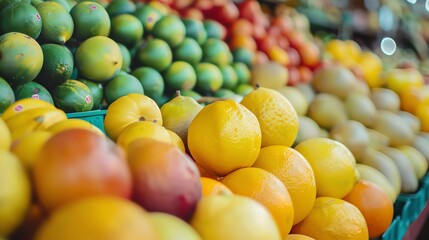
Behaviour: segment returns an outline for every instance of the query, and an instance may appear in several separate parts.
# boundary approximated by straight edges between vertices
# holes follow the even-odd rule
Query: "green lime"
[[[94,36],[108,36],[110,31],[111,26],[111,22],[108,14],[105,8],[99,4],[95,2],[85,1],[80,2],[71,9],[70,13],[73,19],[75,26],[73,37],[74,37],[80,40],[84,40]]]
[[[212,38],[219,39],[223,39],[225,35],[225,31],[222,25],[216,21],[212,20],[204,20],[203,24],[206,32],[207,36],[208,39]]]
[[[131,57],[130,52],[127,47],[119,43],[118,44],[119,48],[120,48],[122,59],[123,59],[121,69],[123,71],[128,72],[130,71]]]
[[[83,83],[76,80],[66,80],[65,82],[57,86],[54,91],[52,95],[54,102],[56,107],[61,109],[67,113],[74,112],[79,112],[88,111],[93,108],[93,98],[90,89]]]
[[[160,73],[154,69],[149,67],[140,67],[136,69],[131,73],[131,74],[137,78],[140,82],[142,85],[146,95],[152,98],[152,99],[156,98],[161,97],[164,91],[164,81]]]
[[[160,19],[155,25],[152,30],[153,35],[156,39],[157,38],[161,39],[165,41],[169,44],[169,46],[173,48],[177,46],[184,40],[186,31],[185,27],[183,23],[179,17],[173,15],[169,15]]]
[[[251,85],[247,84],[240,84],[235,88],[235,92],[240,95],[243,96],[244,96],[253,91],[254,89]]]
[[[11,32],[19,32],[27,35],[35,39],[37,39],[40,34],[42,30],[42,20],[40,15],[37,9],[29,3],[21,2],[13,4],[6,8],[0,11],[0,34]]]
[[[207,39],[207,34],[205,29],[203,23],[199,20],[189,18],[187,19],[183,19],[183,22],[185,26],[186,30],[186,37],[191,38],[197,41],[198,44],[200,45],[204,44]]]
[[[167,68],[171,64],[172,60],[172,52],[170,48],[166,42],[160,39],[151,39],[143,44],[140,49],[137,56],[138,60],[141,65],[151,67],[161,72]]]
[[[117,42],[123,44],[128,47],[134,47],[143,36],[143,27],[140,21],[135,16],[128,14],[122,14],[117,16],[112,19],[112,24],[111,28],[110,37]]]
[[[120,97],[127,95],[131,93],[135,93],[144,94],[144,91],[142,86],[138,79],[132,75],[128,74],[119,74],[114,78],[110,81],[109,81],[104,90],[104,95],[107,103],[110,104]]]
[[[21,99],[28,98],[38,99],[43,100],[52,104],[53,105],[54,103],[51,95],[46,88],[39,84],[35,82],[32,81],[19,86],[18,86],[14,89],[15,99],[16,101]]]
[[[254,57],[255,57],[253,52],[249,49],[245,48],[237,48],[232,51],[234,62],[240,62],[245,64],[250,68],[251,68],[253,63]]]
[[[32,38],[24,34],[16,32],[10,32],[12,33],[7,33],[0,36],[0,75],[13,86],[17,86],[33,80],[39,73],[43,65],[43,51],[39,44]]]
[[[151,33],[154,26],[164,15],[156,9],[151,6],[148,4],[143,4],[142,6],[138,7],[134,13],[135,16],[139,19],[143,26],[145,34],[147,34]]]
[[[66,47],[62,45],[54,44],[45,44],[41,46],[43,53],[44,58],[43,61],[43,67],[35,81],[39,83],[48,88],[54,87],[64,82],[71,77],[73,71],[74,65],[74,61],[73,56],[70,50]]]
[[[198,93],[192,90],[182,90],[181,92],[180,90],[180,94],[183,96],[187,96],[191,97],[195,100],[198,101],[202,96]]]
[[[250,71],[246,64],[242,63],[233,63],[232,66],[236,72],[237,74],[238,80],[238,84],[248,84],[250,81],[251,72]]]
[[[91,93],[93,102],[93,106],[92,110],[100,109],[102,104],[103,98],[103,88],[101,83],[97,83],[92,81],[81,79],[77,80],[85,84],[89,89]]]
[[[203,60],[204,62],[208,62],[219,66],[224,66],[228,64],[231,60],[231,54],[229,48],[227,44],[221,40],[217,39],[208,39],[204,45],[202,46],[203,54]]]
[[[0,0],[0,9],[4,9],[16,3],[21,2],[26,3],[30,3],[30,5],[32,1],[30,0]]]
[[[0,77],[0,113],[5,112],[3,111],[11,105],[11,104],[15,102],[15,97],[14,92],[9,84],[4,79]]]
[[[60,0],[48,0],[51,1],[56,2],[60,4],[61,4],[69,13],[70,11],[74,6],[74,5],[78,4],[74,1]]]
[[[222,88],[233,90],[236,86],[238,83],[238,77],[236,72],[232,66],[230,65],[225,65],[227,66],[220,67],[221,73],[222,71],[223,81]]]
[[[202,50],[200,46],[194,39],[190,38],[185,38],[185,40],[174,49],[174,51],[173,55],[175,60],[178,61],[184,61],[194,65],[200,62],[202,58]]]
[[[47,43],[63,44],[68,41],[71,37],[73,33],[74,29],[74,24],[72,16],[69,13],[61,4],[54,2],[47,1],[49,2],[43,2],[37,5],[36,8],[38,10],[42,20],[42,30],[40,36],[41,40]]]
[[[136,6],[134,2],[130,0],[114,0],[110,2],[111,3],[107,6],[106,10],[111,18],[115,17],[115,16],[123,14],[131,14],[135,12],[136,8]]]
[[[165,82],[167,88],[174,91],[179,90],[188,90],[192,89],[195,85],[197,80],[196,79],[196,74],[193,68],[189,63],[182,61],[178,61],[172,63],[169,68],[165,71],[164,76]]]
[[[209,63],[201,63],[197,65],[195,69],[197,77],[196,89],[199,91],[204,93],[213,92],[217,91],[222,85],[223,80],[221,71],[219,69],[216,65]]]
[[[113,78],[120,70],[122,66],[122,61],[123,61],[120,48],[116,42],[111,39],[107,37],[101,36],[95,36],[97,37],[92,37],[84,41],[78,48],[76,52],[75,57],[76,64],[78,68],[79,73],[86,79],[91,80],[98,82],[104,82],[109,80]]]
[[[235,96],[236,95],[232,90],[226,89],[222,89],[222,88],[218,90],[214,93],[215,98],[216,97],[222,98],[226,99],[229,99]]]

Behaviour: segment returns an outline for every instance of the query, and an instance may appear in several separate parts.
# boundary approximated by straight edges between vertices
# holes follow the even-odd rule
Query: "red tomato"
[[[276,39],[268,35],[266,35],[261,39],[257,40],[257,45],[259,50],[265,52],[263,53],[267,53],[269,49],[277,45]]]
[[[278,46],[284,50],[286,50],[290,47],[290,43],[288,39],[282,35],[280,35],[276,37]]]
[[[244,0],[238,4],[238,8],[240,13],[240,17],[247,19],[254,23],[254,18],[258,15],[262,14],[262,11],[259,3],[255,0]]]
[[[219,22],[224,25],[228,25],[239,17],[239,11],[236,5],[232,2],[228,2],[228,3],[221,5],[216,6],[210,10],[208,17],[213,19]]]

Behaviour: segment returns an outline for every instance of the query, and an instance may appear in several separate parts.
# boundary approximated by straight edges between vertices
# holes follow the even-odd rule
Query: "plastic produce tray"
[[[105,133],[104,126],[104,119],[107,110],[95,110],[91,111],[81,112],[72,113],[68,113],[67,116],[69,118],[81,119],[89,122],[99,128],[104,133]]]

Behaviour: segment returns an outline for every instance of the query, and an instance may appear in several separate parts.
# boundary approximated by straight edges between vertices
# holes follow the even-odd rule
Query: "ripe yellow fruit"
[[[137,139],[144,138],[149,138],[157,140],[163,142],[167,143],[171,143],[170,136],[166,129],[155,123],[147,121],[136,122],[132,123],[126,127],[124,129],[118,137],[116,143],[124,149],[126,150],[129,144]]]
[[[10,148],[11,142],[11,135],[9,130],[6,124],[2,118],[0,118],[0,137],[1,135],[0,142],[0,150],[7,150]]]
[[[355,168],[356,163],[355,159],[349,149],[347,149],[341,142],[326,138],[315,138],[304,141],[294,148],[303,155],[311,165],[315,176],[316,181],[317,197],[332,197],[341,198],[348,194],[359,179],[357,171]]]
[[[266,208],[255,200],[247,197],[236,195],[215,195],[202,198],[198,204],[191,223],[194,229],[198,232],[202,239],[207,240],[232,239],[261,240],[278,240],[283,239],[280,234],[279,230],[273,218]]]
[[[286,240],[315,240],[314,238],[310,237],[300,234],[289,234],[286,238]]]
[[[269,172],[259,168],[251,167],[249,168],[241,168],[225,176],[221,181],[224,184],[235,194],[251,197],[265,206],[269,210],[276,222],[281,233],[282,237],[286,237],[289,233],[293,224],[294,216],[294,209],[291,198],[287,189],[285,186],[276,176]]]
[[[221,194],[231,195],[232,193],[230,189],[223,184],[217,180],[211,178],[205,177],[200,177],[200,180],[202,188],[202,196],[217,195],[223,195]]]
[[[48,102],[42,100],[30,98],[25,98],[15,102],[6,109],[1,116],[1,118],[5,121],[9,120],[11,118],[28,110],[35,108],[39,108],[43,107],[44,108],[46,107],[51,109],[54,110],[56,109],[55,106]]]
[[[312,210],[308,216],[301,222],[293,227],[292,232],[309,236],[319,240],[341,239],[354,240],[368,240],[369,237],[367,225],[364,217],[357,207],[341,199],[329,197],[318,197]]]
[[[292,146],[297,135],[299,126],[297,113],[290,102],[281,94],[275,90],[261,87],[260,87],[243,97],[241,104],[243,105],[253,113],[254,113],[258,120],[261,128],[262,136],[262,147],[273,145],[279,145]]]
[[[155,229],[156,229],[159,236],[159,240],[201,240],[201,237],[197,233],[188,223],[181,219],[173,215],[168,214],[159,212],[150,212],[149,215],[150,219],[154,225]]]
[[[198,165],[204,169],[207,173],[219,176],[224,176],[238,168],[249,167],[254,163],[259,153],[261,145],[261,130],[257,119],[254,114],[243,106],[231,100],[225,100],[212,103],[204,107],[197,115],[191,123],[188,132],[188,146],[192,156]]]
[[[169,135],[170,138],[170,142],[177,147],[183,152],[186,153],[185,145],[184,144],[181,138],[174,132],[168,129],[165,129]]]
[[[99,134],[104,136],[104,134],[99,128],[84,120],[80,119],[68,119],[61,121],[54,124],[47,129],[47,131],[52,132],[50,133],[54,134],[70,129],[78,128],[87,129],[95,132]]]
[[[303,220],[313,207],[316,196],[316,180],[312,168],[305,158],[297,151],[292,148],[279,145],[275,145],[262,148],[258,157],[253,166],[264,169],[278,177],[285,185],[292,199],[294,210],[294,218],[293,225]]]
[[[387,88],[391,89],[399,95],[404,92],[412,88],[421,88],[424,84],[424,80],[422,74],[418,70],[409,68],[411,69],[392,69],[387,71],[383,73],[383,77],[385,80]]]
[[[19,140],[15,142],[10,151],[15,154],[19,159],[25,168],[30,172],[32,168],[42,147],[52,135],[52,133],[45,131],[38,131],[27,134]]]

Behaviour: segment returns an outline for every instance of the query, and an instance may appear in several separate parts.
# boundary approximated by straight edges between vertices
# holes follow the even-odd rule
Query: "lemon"
[[[162,142],[171,143],[170,136],[166,130],[166,129],[155,123],[147,121],[141,121],[132,123],[126,127],[124,129],[121,133],[117,139],[117,144],[127,150],[127,146],[133,141],[137,139],[144,138],[149,138],[157,140]]]
[[[309,104],[303,93],[296,88],[287,86],[284,86],[279,88],[275,89],[288,99],[296,111],[299,116],[304,116],[307,112]]]
[[[0,139],[0,150],[8,150],[11,144],[11,135],[9,130],[5,122],[1,117],[0,120],[0,136],[2,136]]]

